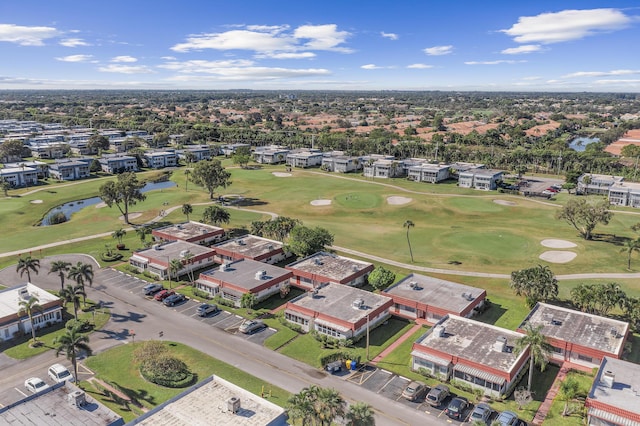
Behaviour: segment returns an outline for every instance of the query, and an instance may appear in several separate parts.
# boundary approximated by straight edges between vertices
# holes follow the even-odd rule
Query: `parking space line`
[[[29,396],[23,392],[19,389],[17,388],[13,388],[24,397],[25,397]]]

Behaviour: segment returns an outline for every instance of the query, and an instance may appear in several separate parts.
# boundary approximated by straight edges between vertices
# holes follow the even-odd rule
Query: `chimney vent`
[[[613,386],[615,382],[615,374],[611,371],[608,370],[603,373],[601,377],[601,381],[603,385],[609,388],[613,388]]]
[[[239,398],[234,396],[227,400],[227,407],[228,411],[234,414],[238,413],[238,412],[241,408],[241,402]]]

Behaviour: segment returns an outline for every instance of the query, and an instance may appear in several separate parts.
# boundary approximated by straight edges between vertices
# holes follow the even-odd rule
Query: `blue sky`
[[[390,1],[332,0],[312,1],[214,0],[151,1],[147,0],[2,0],[0,10],[0,89],[152,89],[427,90],[640,92],[640,57],[637,50],[640,37],[640,4],[635,0],[582,1],[402,0]]]

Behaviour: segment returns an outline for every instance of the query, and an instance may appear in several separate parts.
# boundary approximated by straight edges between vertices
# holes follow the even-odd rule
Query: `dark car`
[[[164,289],[157,293],[154,297],[154,299],[158,301],[162,301],[168,297],[176,293],[174,292],[176,291]]]
[[[147,285],[143,287],[143,293],[148,296],[152,295],[158,292],[163,289],[162,285],[156,283],[152,283]]]
[[[461,420],[464,418],[464,414],[467,409],[469,405],[468,400],[463,397],[454,397],[451,401],[445,410],[446,415],[449,417],[456,420]]]
[[[402,397],[410,401],[418,401],[424,398],[428,390],[427,386],[423,383],[417,381],[413,381],[409,383],[402,393]]]
[[[202,317],[218,312],[219,309],[218,309],[217,305],[204,303],[197,307],[197,314]]]
[[[449,396],[450,392],[448,386],[440,384],[430,390],[425,399],[431,406],[436,407],[440,406],[445,399]]]
[[[479,403],[473,410],[469,418],[469,422],[479,421],[481,422],[488,423],[489,418],[490,418],[493,411],[489,405],[485,403]]]
[[[520,422],[519,421],[517,414],[513,412],[509,411],[505,411],[501,413],[500,413],[496,420],[497,423],[501,426],[509,426],[516,425]]]
[[[185,296],[179,293],[175,293],[167,297],[163,300],[163,304],[166,306],[173,306],[186,300]]]

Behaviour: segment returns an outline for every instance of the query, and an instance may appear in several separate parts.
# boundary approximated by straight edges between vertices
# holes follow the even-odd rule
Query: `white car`
[[[51,379],[57,383],[66,382],[64,381],[74,382],[74,378],[67,368],[60,364],[53,364],[48,370],[48,374]]]
[[[263,328],[267,326],[261,321],[259,320],[247,320],[241,324],[239,328],[240,333],[249,334],[253,333],[253,332]]]
[[[25,385],[26,389],[35,394],[36,393],[41,392],[47,389],[49,389],[49,385],[47,385],[42,379],[35,377],[31,377],[33,378],[30,378],[25,381]]]

